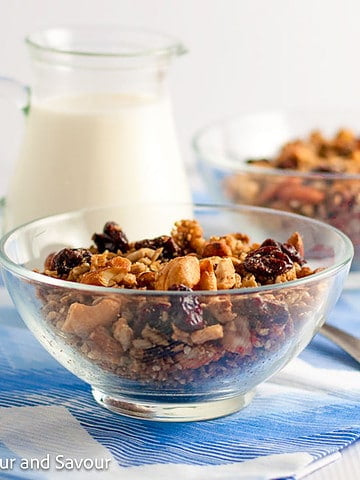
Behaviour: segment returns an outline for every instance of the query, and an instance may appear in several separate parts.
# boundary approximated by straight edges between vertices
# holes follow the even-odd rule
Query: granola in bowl
[[[47,256],[43,273],[50,277],[86,285],[117,288],[124,292],[123,298],[88,296],[80,299],[68,294],[56,293],[40,287],[38,294],[43,304],[43,315],[56,331],[87,358],[109,371],[123,378],[152,384],[177,386],[214,378],[225,370],[237,368],[242,364],[281,349],[294,330],[303,327],[307,309],[310,313],[314,300],[307,289],[297,289],[285,300],[284,293],[270,292],[261,296],[253,295],[231,296],[232,291],[288,282],[309,276],[318,272],[306,265],[302,236],[296,231],[284,243],[266,238],[261,244],[252,242],[246,233],[233,233],[205,238],[200,223],[195,220],[181,220],[176,223],[170,235],[130,242],[120,226],[112,221],[106,222],[102,233],[95,233],[92,238],[94,244],[87,248],[64,248]],[[301,303],[303,310],[303,319],[294,323],[294,313]],[[141,293],[150,291],[160,293],[150,298]],[[125,294],[129,290],[136,290],[138,295]],[[312,288],[313,295],[318,288]]]

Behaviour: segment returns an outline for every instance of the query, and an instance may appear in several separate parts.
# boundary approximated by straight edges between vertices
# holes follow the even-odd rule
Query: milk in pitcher
[[[123,203],[169,202],[190,202],[190,194],[183,163],[180,157],[169,99],[144,95],[94,93],[75,96],[55,97],[31,104],[19,160],[8,192],[5,222],[6,230],[38,217],[90,206],[99,206]],[[157,235],[167,233],[174,220],[191,215],[190,210],[179,209],[178,218],[158,219]],[[138,212],[129,212],[129,227]],[[143,219],[149,222],[155,219]]]

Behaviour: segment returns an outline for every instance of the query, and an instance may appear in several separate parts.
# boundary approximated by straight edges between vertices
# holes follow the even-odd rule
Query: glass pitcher
[[[90,206],[114,205],[119,203],[174,202],[191,202],[191,196],[184,164],[179,151],[167,85],[167,73],[172,59],[186,51],[180,43],[165,35],[138,30],[98,27],[84,27],[75,29],[51,29],[32,34],[26,39],[35,73],[34,84],[27,88],[7,79],[0,79],[0,93],[15,96],[17,103],[26,113],[25,133],[20,153],[7,193],[4,220],[5,231],[34,218]]]

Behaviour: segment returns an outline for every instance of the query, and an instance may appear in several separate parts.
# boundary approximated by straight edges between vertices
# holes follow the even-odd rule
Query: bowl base
[[[181,422],[207,420],[224,416],[235,412],[247,406],[251,401],[255,392],[251,391],[245,394],[217,400],[207,401],[177,403],[173,402],[151,402],[139,401],[130,397],[122,396],[113,397],[93,387],[92,392],[94,398],[98,404],[115,413],[131,417],[155,421]]]

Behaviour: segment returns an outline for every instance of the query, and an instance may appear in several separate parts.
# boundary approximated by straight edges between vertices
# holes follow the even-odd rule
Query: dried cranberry
[[[83,263],[90,261],[92,255],[90,251],[86,249],[80,248],[76,249],[64,248],[52,257],[51,262],[51,269],[56,270],[59,275],[65,275],[69,273],[71,269]]]
[[[119,249],[122,253],[129,251],[129,243],[127,238],[125,234],[116,222],[109,221],[104,226],[102,234],[93,234],[92,238],[99,252],[102,253],[107,250],[116,254]]]
[[[145,304],[141,310],[140,315],[142,326],[143,326],[147,323],[151,327],[157,329],[163,333],[170,334],[172,333],[172,329],[170,323],[168,319],[168,313],[171,307],[170,303],[166,302],[159,303]]]
[[[281,251],[281,243],[273,239],[269,238],[265,240],[264,240],[262,244],[261,243],[261,247],[270,246],[278,247]]]
[[[261,247],[267,246],[271,246],[276,247],[288,256],[293,262],[297,262],[300,265],[304,265],[305,261],[302,257],[299,252],[292,244],[286,243],[282,243],[269,238],[264,241],[261,245]]]
[[[294,262],[298,263],[299,265],[303,265],[305,262],[304,258],[301,256],[300,252],[296,249],[294,245],[287,243],[282,243],[281,246],[281,250]]]
[[[180,249],[178,245],[174,241],[172,237],[166,235],[158,237],[151,239],[147,239],[140,241],[136,242],[134,246],[136,250],[137,249],[144,248],[148,248],[155,249],[162,248],[162,252],[159,258],[170,259],[176,257],[179,253]]]
[[[170,312],[170,316],[174,323],[178,328],[187,332],[192,332],[196,330],[204,328],[205,324],[203,316],[203,310],[198,297],[193,295],[185,295],[183,296],[177,296],[172,298],[172,306]],[[169,290],[192,292],[192,289],[182,284],[170,286]]]
[[[290,315],[286,305],[270,301],[263,300],[259,297],[251,297],[244,300],[239,310],[239,313],[243,313],[249,318],[250,324],[252,327],[259,321],[261,327],[265,328],[269,327],[273,324],[282,325],[288,322]]]
[[[285,324],[290,319],[290,315],[285,305],[274,302],[266,301],[268,302],[264,302],[263,311],[265,317],[274,323],[281,325]]]
[[[256,276],[268,278],[275,277],[284,273],[292,268],[293,263],[289,256],[282,251],[276,246],[263,246],[253,251],[248,253],[245,259],[244,264],[245,269],[252,273]]]

